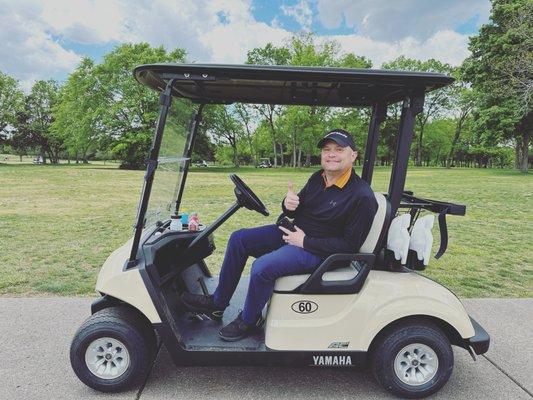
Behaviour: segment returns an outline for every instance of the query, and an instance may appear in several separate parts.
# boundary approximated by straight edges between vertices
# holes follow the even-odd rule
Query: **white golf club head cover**
[[[427,215],[417,219],[413,227],[409,245],[409,249],[416,251],[418,260],[423,261],[423,264],[427,266],[429,261],[433,240],[431,230],[434,224],[434,215]]]
[[[401,260],[401,264],[406,264],[409,247],[410,237],[408,230],[411,218],[410,214],[406,213],[398,216],[393,219],[389,228],[387,240],[387,248],[394,252],[395,260]]]

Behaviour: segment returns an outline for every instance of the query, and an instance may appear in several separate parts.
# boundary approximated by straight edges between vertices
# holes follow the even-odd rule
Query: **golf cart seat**
[[[371,254],[375,253],[376,249],[380,242],[390,209],[388,201],[382,193],[374,192],[378,207],[368,234],[358,253]],[[357,262],[352,262],[347,266],[342,266],[326,272],[322,276],[322,280],[328,282],[338,282],[349,281],[355,278],[358,274],[361,268],[361,264]],[[291,275],[278,278],[275,283],[274,292],[291,292],[295,290],[306,282],[312,274],[303,274],[299,275]]]

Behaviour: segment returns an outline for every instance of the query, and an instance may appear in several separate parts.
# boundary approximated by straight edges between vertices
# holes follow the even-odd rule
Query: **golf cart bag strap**
[[[374,264],[376,256],[373,254],[360,253],[356,254],[334,254],[326,258],[299,289],[299,293],[306,294],[351,294],[358,293],[361,289],[367,277],[370,270]],[[358,270],[358,274],[351,279],[339,281],[332,281],[323,279],[323,275],[327,272],[346,265],[352,263]]]
[[[445,252],[447,248],[448,242],[448,235],[446,219],[446,213],[440,213],[438,217],[439,224],[440,238],[440,245],[438,250],[435,256],[436,259],[439,259]]]
[[[448,243],[448,233],[446,219],[446,214],[463,216],[466,212],[466,206],[458,204],[451,203],[415,197],[409,192],[404,192],[402,198],[403,203],[402,206],[427,210],[439,214],[438,218],[440,235],[440,246],[435,256],[438,260],[446,251]]]

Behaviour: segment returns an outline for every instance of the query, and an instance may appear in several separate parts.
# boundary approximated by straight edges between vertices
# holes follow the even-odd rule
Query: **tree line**
[[[427,94],[423,113],[417,115],[411,157],[416,166],[438,166],[514,167],[526,173],[532,161],[529,152],[533,118],[531,102],[533,67],[533,3],[526,0],[494,0],[490,20],[469,43],[470,56],[458,68],[434,59],[423,61],[402,56],[378,67],[386,69],[445,73],[457,79],[453,85]],[[120,45],[103,57],[101,64],[85,57],[62,85],[52,80],[35,82],[29,93],[24,93],[15,79],[0,72],[0,151],[23,155],[38,155],[43,162],[58,163],[61,158],[84,163],[91,159],[117,159],[123,168],[142,168],[151,142],[158,111],[158,93],[134,82],[132,69],[139,64],[167,62],[186,63],[186,52],[180,48],[170,51],[144,43]],[[318,163],[317,140],[330,129],[342,128],[352,132],[362,160],[371,110],[301,106],[258,105],[207,105],[193,157],[236,166],[247,164],[257,165],[266,157],[275,166],[303,167]],[[246,64],[363,68],[373,68],[372,62],[364,56],[342,52],[338,42],[319,39],[311,33],[295,35],[283,46],[268,45],[248,51]],[[387,118],[381,126],[377,162],[384,166],[392,163],[401,109],[398,103],[389,108]]]

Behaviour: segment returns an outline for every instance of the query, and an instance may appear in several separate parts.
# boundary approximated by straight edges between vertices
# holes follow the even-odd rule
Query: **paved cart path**
[[[89,313],[90,298],[0,298],[0,399],[147,399],[299,399],[381,399],[392,398],[376,384],[369,374],[336,369],[250,367],[246,368],[175,368],[166,351],[162,349],[146,382],[142,387],[129,392],[110,395],[100,393],[86,387],[79,381],[70,368],[68,350],[73,334]],[[474,362],[466,352],[460,349],[455,350],[455,369],[449,382],[433,399],[531,399],[533,391],[533,299],[470,299],[464,301],[469,312],[491,335],[491,347],[487,355]]]

